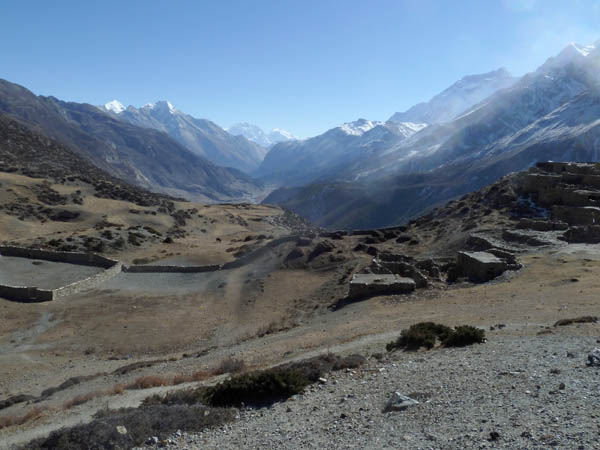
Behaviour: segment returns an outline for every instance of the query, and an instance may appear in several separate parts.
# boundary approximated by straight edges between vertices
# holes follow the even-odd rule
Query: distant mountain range
[[[332,129],[321,135],[306,140],[282,142],[273,146],[254,175],[267,181],[291,186],[303,184],[319,179],[323,179],[339,177],[348,167],[360,161],[369,159],[379,152],[409,137],[426,127],[426,124],[382,122],[360,119],[351,123],[347,123]]]
[[[233,125],[227,131],[231,134],[238,136],[243,136],[247,139],[265,148],[268,148],[280,142],[284,142],[293,140],[297,140],[297,138],[287,131],[282,129],[276,128],[267,133],[258,126],[246,122]]]
[[[510,172],[525,169],[539,160],[599,161],[600,153],[600,41],[590,46],[570,45],[535,71],[513,81],[501,71],[498,78],[505,81],[489,85],[490,74],[463,78],[469,80],[469,92],[483,92],[491,86],[501,86],[489,96],[461,112],[449,92],[457,93],[460,82],[433,99],[441,111],[453,111],[454,118],[445,113],[433,123],[405,138],[385,143],[368,157],[359,159],[359,163],[345,163],[307,186],[278,189],[264,201],[281,204],[322,226],[347,228],[382,226],[404,221],[443,201],[482,187]],[[412,107],[405,115],[394,115],[394,119],[421,118]],[[275,156],[268,154],[259,171]],[[477,80],[486,87],[477,87]],[[451,105],[446,107],[444,99]]]
[[[200,156],[192,152],[165,133],[152,129],[144,128],[119,120],[91,105],[62,101],[52,97],[37,96],[23,87],[0,79],[0,112],[5,114],[38,132],[52,138],[107,172],[130,183],[155,191],[199,200],[222,201],[247,200],[260,197],[263,184],[237,170],[217,166]]]
[[[197,119],[174,108],[169,101],[161,101],[147,104],[139,108],[131,106],[126,108],[116,99],[100,107],[104,111],[118,119],[136,126],[155,129],[166,133],[181,144],[194,153],[205,158],[215,164],[233,168],[249,173],[257,169],[267,151],[264,147],[243,137],[229,133],[213,122],[205,119]]]
[[[449,121],[498,91],[512,86],[519,78],[513,77],[504,67],[497,70],[482,74],[466,76],[425,103],[420,103],[403,112],[397,112],[388,119],[395,122],[412,122],[433,124]]]

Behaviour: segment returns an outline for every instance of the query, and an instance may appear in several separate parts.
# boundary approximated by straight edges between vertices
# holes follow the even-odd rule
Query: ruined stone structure
[[[404,277],[394,274],[354,274],[350,282],[350,287],[348,297],[356,299],[382,295],[404,294],[414,291],[416,287],[414,279]]]

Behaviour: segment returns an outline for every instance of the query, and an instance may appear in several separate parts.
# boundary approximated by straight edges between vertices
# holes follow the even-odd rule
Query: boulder
[[[309,255],[308,260],[310,261],[322,254],[327,252],[331,252],[335,247],[331,242],[325,240],[325,241],[320,242],[317,244]]]
[[[402,411],[412,406],[418,405],[419,402],[407,396],[403,395],[398,392],[394,392],[384,407],[383,412]]]
[[[594,225],[592,226],[576,226],[572,227],[565,232],[560,238],[565,241],[571,243],[600,243],[600,225]]]
[[[590,366],[600,366],[600,348],[595,348],[588,354],[588,358],[587,365]]]

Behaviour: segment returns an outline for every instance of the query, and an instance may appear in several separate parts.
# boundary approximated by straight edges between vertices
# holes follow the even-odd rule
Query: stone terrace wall
[[[0,285],[0,297],[30,303],[52,301],[54,294],[52,290],[39,289],[36,287],[10,286],[6,285]]]
[[[123,266],[123,271],[133,273],[200,273],[217,271],[221,269],[221,265],[195,266],[183,266],[161,265],[136,265],[134,266]]]
[[[87,278],[53,290],[53,299],[57,299],[78,293],[82,291],[96,287],[117,275],[122,271],[122,262],[118,262],[111,267],[99,273]]]
[[[60,252],[9,246],[0,246],[0,255],[37,259],[83,265],[98,266],[106,269],[115,265],[117,261],[92,253],[64,252]]]
[[[0,255],[36,259],[74,264],[102,267],[106,270],[92,276],[55,289],[41,289],[34,287],[0,285],[0,297],[25,302],[45,302],[77,293],[97,286],[118,274],[122,269],[122,263],[96,254],[69,252],[58,252],[10,246],[0,246]]]
[[[37,259],[75,264],[97,266],[107,269],[102,272],[82,280],[51,290],[40,289],[36,287],[29,287],[0,285],[0,297],[26,302],[39,302],[50,301],[71,295],[95,287],[112,278],[121,272],[140,273],[199,273],[238,268],[250,263],[262,256],[270,249],[284,243],[297,240],[299,236],[293,235],[275,239],[261,247],[245,255],[234,261],[220,265],[195,266],[145,265],[125,266],[119,261],[91,253],[59,252],[8,246],[0,246],[0,255]]]

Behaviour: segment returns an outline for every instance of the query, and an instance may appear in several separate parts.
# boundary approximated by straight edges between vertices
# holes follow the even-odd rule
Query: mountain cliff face
[[[570,45],[555,58],[551,58],[535,72],[526,75],[509,88],[500,90],[451,121],[433,125],[385,149],[333,180],[293,189],[281,189],[271,194],[265,201],[281,204],[323,226],[338,227],[382,226],[405,221],[437,203],[479,188],[510,172],[524,169],[541,160],[598,161],[600,150],[599,105],[600,61],[600,45],[586,46]]]
[[[287,131],[282,129],[276,128],[267,133],[258,126],[248,123],[239,123],[234,125],[227,130],[230,134],[243,136],[249,140],[256,143],[264,148],[268,148],[278,143],[298,139]]]
[[[59,142],[111,174],[128,182],[151,190],[199,200],[219,200],[248,199],[260,193],[261,185],[239,171],[216,166],[205,159],[192,153],[165,133],[132,125],[113,118],[92,105],[64,102],[52,97],[37,96],[20,86],[0,79],[0,111]]]
[[[403,124],[389,122],[385,123],[361,119],[332,129],[321,135],[306,140],[283,142],[272,147],[255,175],[268,181],[288,185],[297,185],[320,179],[339,177],[343,172],[351,170],[353,165],[372,158],[377,153],[411,136],[425,127],[425,125],[409,123]]]
[[[161,101],[145,105],[140,108],[130,106],[126,108],[116,100],[103,105],[102,109],[114,117],[127,123],[141,127],[155,129],[166,133],[192,152],[205,158],[215,164],[233,168],[249,173],[257,168],[262,161],[267,150],[242,136],[236,136],[229,133],[211,121],[203,119],[197,119],[174,108],[169,101]]]
[[[500,90],[512,86],[517,80],[504,67],[497,70],[483,74],[466,76],[427,102],[417,104],[406,111],[396,113],[388,120],[396,122],[415,122],[432,124],[446,122],[455,118],[473,106]]]

